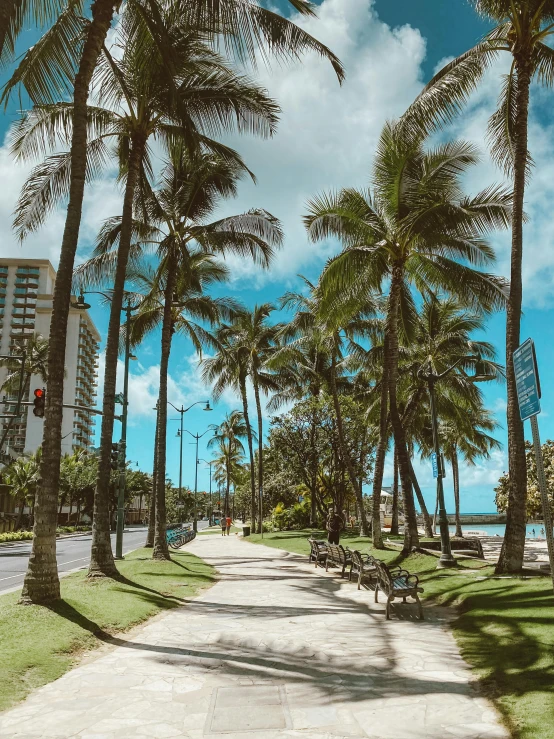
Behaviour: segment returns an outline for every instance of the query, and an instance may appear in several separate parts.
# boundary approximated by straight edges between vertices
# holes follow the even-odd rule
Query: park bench
[[[357,576],[358,580],[358,590],[360,589],[363,582],[367,582],[369,584],[377,578],[377,569],[374,557],[368,554],[362,554],[357,550],[353,550],[351,554],[352,558],[352,562],[349,577],[350,582],[353,576]]]
[[[352,552],[347,547],[346,549],[341,545],[328,544],[327,547],[326,570],[327,571],[330,564],[335,565],[342,568],[341,573],[341,577],[344,577],[346,567],[351,566],[352,562]]]
[[[412,597],[416,600],[418,607],[420,620],[423,620],[423,612],[421,603],[418,593],[423,592],[423,588],[418,585],[419,581],[418,577],[398,567],[393,567],[389,568],[385,563],[379,560],[375,560],[377,572],[377,580],[375,590],[375,602],[378,602],[378,593],[380,588],[387,595],[386,614],[387,621],[390,617],[390,605],[392,601],[398,598],[402,598],[405,604],[408,596]]]
[[[310,554],[309,561],[314,562],[316,568],[321,563],[322,567],[325,563],[327,558],[328,551],[326,542],[310,538],[309,540],[310,546]]]

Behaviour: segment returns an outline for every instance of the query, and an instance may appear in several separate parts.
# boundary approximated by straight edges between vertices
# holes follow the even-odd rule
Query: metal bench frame
[[[378,602],[378,593],[380,588],[387,595],[386,612],[386,619],[390,620],[390,606],[391,602],[398,598],[402,598],[405,604],[408,596],[413,597],[418,605],[419,619],[424,620],[423,611],[421,602],[418,593],[423,592],[423,588],[418,585],[419,581],[418,577],[399,567],[393,567],[389,568],[385,563],[379,560],[375,560],[377,571],[377,581],[375,591],[375,602]]]
[[[327,546],[326,571],[328,571],[329,564],[336,565],[342,568],[341,573],[341,578],[344,577],[346,568],[352,564],[352,552],[347,547],[346,549],[341,545],[328,544]]]
[[[316,540],[311,538],[307,540],[309,541],[311,550],[310,549],[309,561],[315,563],[316,569],[320,563],[322,567],[326,562],[328,554],[327,543],[321,540]]]
[[[351,581],[353,576],[357,576],[358,590],[360,590],[362,583],[367,582],[370,586],[372,582],[377,580],[377,569],[375,561],[375,558],[368,554],[363,554],[357,550],[352,550],[352,562],[348,580]]]

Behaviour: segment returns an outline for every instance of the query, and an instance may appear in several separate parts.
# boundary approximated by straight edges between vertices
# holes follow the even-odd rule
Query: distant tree
[[[541,518],[543,514],[542,503],[537,476],[536,459],[532,443],[527,441],[525,445],[526,449],[527,491],[526,514],[527,518]],[[547,440],[542,446],[543,461],[547,487],[547,493],[550,504],[551,512],[554,513],[554,440]],[[508,473],[503,473],[495,490],[495,499],[497,510],[503,513],[507,511],[510,490]]]

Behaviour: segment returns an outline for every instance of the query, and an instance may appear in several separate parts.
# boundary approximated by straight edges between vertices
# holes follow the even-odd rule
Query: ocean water
[[[469,524],[465,525],[462,525],[462,532],[475,531],[480,531],[484,532],[489,536],[504,536],[505,528],[505,524]],[[527,524],[526,529],[526,538],[531,539],[541,539],[545,540],[545,534],[544,525],[539,523],[540,524]],[[452,535],[455,531],[455,526],[449,526]],[[438,530],[438,522],[437,524],[437,532]]]

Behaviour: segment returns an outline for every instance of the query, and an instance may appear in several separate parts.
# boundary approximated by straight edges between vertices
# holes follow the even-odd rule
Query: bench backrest
[[[393,582],[392,577],[388,569],[387,565],[383,562],[376,559],[375,562],[380,587],[387,593],[392,592],[393,588]]]
[[[363,561],[360,552],[357,550],[353,550],[352,553],[352,560],[353,564],[356,568],[361,570],[363,567]]]

